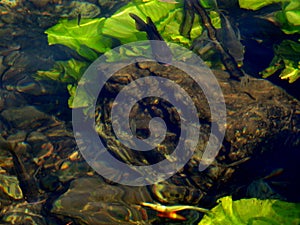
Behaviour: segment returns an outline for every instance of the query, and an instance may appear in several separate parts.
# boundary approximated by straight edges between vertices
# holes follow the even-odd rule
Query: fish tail
[[[128,14],[135,20],[136,24],[136,29],[140,31],[147,31],[147,27],[148,25],[139,17],[135,14],[131,13]],[[148,22],[148,17],[147,20]]]

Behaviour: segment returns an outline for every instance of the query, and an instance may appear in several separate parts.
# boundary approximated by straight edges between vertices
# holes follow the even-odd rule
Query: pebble
[[[22,191],[19,185],[19,182],[17,178],[18,177],[1,174],[0,175],[0,189],[3,193],[12,198],[18,200],[22,199],[23,197]]]
[[[22,1],[23,0],[1,0],[1,3],[4,5],[11,7],[15,7],[19,5]]]
[[[19,95],[21,94],[16,92],[11,91],[7,91],[7,90],[0,89],[0,112],[5,109],[12,107],[19,107],[25,104],[26,102],[26,101],[23,96]]]
[[[65,5],[63,8],[63,10],[61,16],[62,17],[73,18],[77,18],[77,17],[79,13],[81,14],[81,18],[94,18],[98,16],[101,13],[101,9],[97,6],[91,3],[85,2],[75,1],[71,1],[67,8]]]
[[[11,123],[14,128],[19,129],[27,130],[39,126],[41,126],[42,121],[51,118],[50,116],[36,109],[35,107],[31,106],[24,106],[26,107],[13,108],[9,108],[5,110],[1,113],[1,115],[7,122]]]
[[[125,225],[136,224],[151,224],[147,219],[147,213],[140,207],[133,207],[141,202],[148,202],[152,200],[146,187],[130,187],[113,185],[109,185],[103,182],[103,180],[99,177],[95,176],[93,177],[87,177],[79,178],[71,182],[69,190],[58,198],[54,203],[51,212],[57,215],[60,215],[66,218],[74,218],[78,224],[84,224],[103,225],[110,224],[114,225],[121,224]],[[130,215],[130,220],[128,220],[128,215]]]

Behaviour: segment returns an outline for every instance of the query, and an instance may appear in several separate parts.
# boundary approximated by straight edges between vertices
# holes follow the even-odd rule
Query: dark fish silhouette
[[[136,15],[132,13],[128,14],[135,20],[136,25],[136,29],[147,33],[147,37],[149,40],[153,40],[156,42],[150,42],[153,56],[157,62],[164,64],[168,64],[172,62],[172,54],[170,49],[162,37],[159,33],[155,25],[149,16],[147,19],[146,23],[139,17]]]
[[[180,31],[185,37],[189,37],[192,25],[189,21],[193,21],[194,14],[198,15],[202,24],[207,32],[207,35],[215,47],[218,52],[220,53],[221,59],[225,67],[230,74],[232,79],[240,81],[243,76],[244,78],[244,73],[239,67],[237,62],[235,58],[231,55],[229,51],[221,42],[217,36],[217,31],[213,25],[209,16],[204,7],[200,4],[199,0],[184,0],[184,16],[183,25],[182,23]],[[193,43],[194,46],[198,43]],[[198,39],[194,41],[200,41]],[[237,60],[239,60],[238,56]]]
[[[190,35],[191,30],[194,22],[195,17],[195,13],[193,9],[192,4],[188,1],[184,1],[183,10],[183,20],[180,26],[180,30],[179,30],[181,35],[189,39],[191,38]]]
[[[81,13],[79,13],[77,17],[77,25],[80,26],[81,18]]]
[[[223,13],[219,12],[221,21],[221,29],[217,30],[217,37],[222,45],[225,49],[235,60],[237,64],[242,64],[244,57],[244,47],[241,43],[237,34],[234,30],[232,26],[229,21]]]

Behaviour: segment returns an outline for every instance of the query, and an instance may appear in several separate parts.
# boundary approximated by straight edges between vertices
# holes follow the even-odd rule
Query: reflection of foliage
[[[220,199],[219,204],[215,207],[206,215],[203,218],[198,225],[222,225],[226,224],[230,225],[257,224],[271,225],[288,224],[300,224],[300,203],[291,203],[278,200],[274,199],[264,200],[254,199],[256,198],[248,199],[243,199],[235,201],[232,200],[231,197],[227,196]]]
[[[297,42],[286,40],[284,40],[281,44],[275,47],[275,56],[272,61],[268,68],[261,72],[264,78],[268,77],[278,71],[281,71],[280,75],[281,79],[288,79],[290,83],[296,81],[300,76],[300,45],[299,41]],[[239,5],[243,8],[255,10],[259,9],[264,6],[274,3],[282,3],[282,10],[276,13],[275,17],[280,25],[282,30],[287,34],[300,33],[300,0],[267,0],[263,1],[257,0],[239,0]]]

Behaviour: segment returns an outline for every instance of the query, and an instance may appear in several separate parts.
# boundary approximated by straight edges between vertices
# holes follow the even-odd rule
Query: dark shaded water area
[[[269,199],[273,198],[293,202],[300,202],[300,166],[298,162],[300,155],[300,122],[299,81],[289,84],[274,76],[270,77],[270,82],[259,77],[258,72],[268,66],[273,57],[272,45],[287,37],[281,31],[264,21],[255,20],[244,11],[227,11],[239,25],[243,43],[246,48],[243,70],[250,75],[247,86],[229,79],[229,73],[219,70],[213,70],[223,92],[227,109],[227,131],[218,155],[211,165],[204,172],[199,172],[198,167],[211,130],[210,110],[205,97],[201,91],[197,92],[194,88],[194,83],[180,70],[171,66],[166,67],[157,63],[138,63],[124,68],[115,75],[98,100],[96,120],[102,122],[98,127],[99,135],[107,144],[112,154],[122,161],[130,164],[153,163],[165,159],[167,154],[172,152],[180,134],[176,129],[179,123],[173,106],[156,99],[147,99],[140,102],[141,108],[132,112],[131,118],[138,120],[140,125],[136,129],[136,135],[143,139],[149,135],[148,125],[151,117],[159,117],[172,123],[168,132],[169,136],[161,146],[151,153],[138,154],[119,145],[109,123],[110,98],[131,81],[144,76],[159,76],[173,80],[181,84],[194,100],[198,110],[201,124],[201,140],[193,157],[180,171],[167,180],[153,185],[138,187],[124,186],[110,181],[97,174],[86,162],[82,156],[73,135],[71,110],[68,106],[69,95],[65,85],[54,81],[35,79],[36,70],[50,70],[56,60],[82,59],[77,53],[64,46],[49,46],[44,31],[57,23],[60,17],[76,18],[83,3],[89,3],[95,13],[95,7],[100,9],[99,13],[90,17],[109,16],[127,2],[123,1],[78,1],[76,7],[70,3],[75,1],[22,1],[21,6],[12,7],[6,1],[0,2],[0,159],[0,224],[197,224],[204,214],[190,209],[178,213],[187,219],[178,221],[141,204],[142,202],[158,203],[169,206],[178,205],[192,205],[210,209],[216,204],[216,200],[223,196],[232,195],[234,199],[249,198]],[[268,34],[255,34],[254,27],[270,27]],[[261,44],[253,41],[254,37],[267,40]],[[106,168],[108,173],[119,175],[111,168]]]

